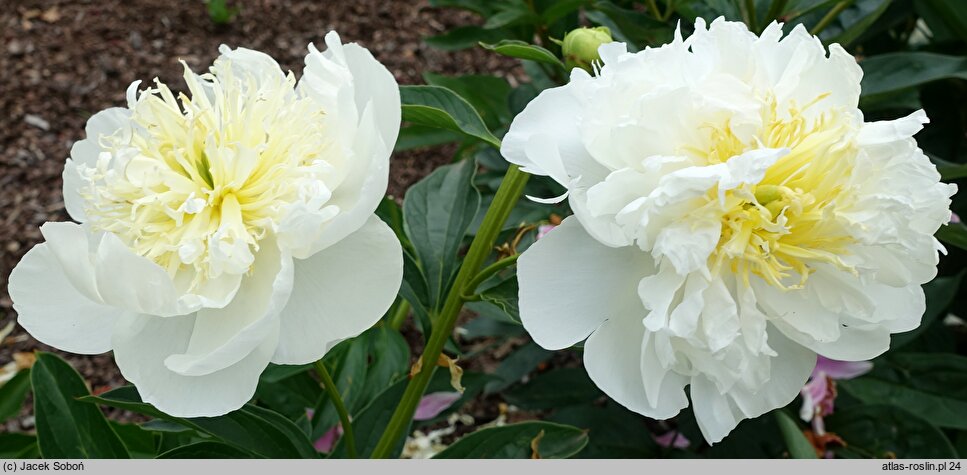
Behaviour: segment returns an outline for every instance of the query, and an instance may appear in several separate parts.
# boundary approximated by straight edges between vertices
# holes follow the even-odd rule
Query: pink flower
[[[949,223],[952,224],[956,224],[961,222],[961,220],[957,214],[952,212],[951,217]]]
[[[659,446],[666,448],[687,449],[690,445],[690,441],[682,433],[677,430],[672,430],[660,436],[652,435],[652,437]]]
[[[855,378],[868,372],[872,369],[873,365],[870,361],[848,362],[829,359],[818,355],[817,363],[809,380],[801,391],[803,402],[800,412],[801,419],[812,424],[812,440],[821,442],[821,454],[827,458],[833,454],[825,449],[825,445],[831,441],[839,440],[835,436],[827,437],[823,418],[833,413],[835,399],[837,395],[835,380],[846,380]]]
[[[458,392],[438,392],[425,395],[420,401],[412,419],[420,421],[432,419],[448,408],[463,395]]]
[[[321,437],[314,442],[314,446],[317,451],[326,453],[331,452],[343,431],[340,423],[331,428]]]
[[[537,240],[541,239],[547,235],[550,231],[557,226],[553,224],[543,224],[538,227]]]

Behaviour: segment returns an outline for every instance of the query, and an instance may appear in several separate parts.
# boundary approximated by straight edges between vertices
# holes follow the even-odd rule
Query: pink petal
[[[317,451],[327,453],[331,451],[342,434],[342,429],[340,423],[330,429],[321,437],[315,441],[314,446]]]
[[[690,445],[690,441],[680,432],[676,430],[672,430],[660,436],[655,436],[653,433],[652,437],[659,446],[666,448],[687,449]]]
[[[413,417],[414,420],[428,420],[435,417],[448,408],[463,395],[458,392],[436,392],[424,396],[420,401]]]
[[[539,225],[538,230],[537,239],[541,239],[542,238],[553,229],[557,226],[550,224]]]
[[[813,372],[813,378],[822,373],[834,379],[852,379],[868,372],[873,368],[873,363],[869,361],[849,362],[829,359],[818,355],[816,367]]]

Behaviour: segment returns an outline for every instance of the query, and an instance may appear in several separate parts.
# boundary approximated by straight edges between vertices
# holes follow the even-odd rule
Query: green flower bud
[[[601,61],[598,50],[601,45],[613,41],[610,30],[605,26],[591,28],[581,28],[570,31],[559,44],[561,45],[567,69],[578,67],[590,72],[592,71],[592,63]]]

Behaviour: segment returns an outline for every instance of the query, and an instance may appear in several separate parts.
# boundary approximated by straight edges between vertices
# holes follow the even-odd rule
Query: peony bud
[[[578,67],[588,71],[592,71],[592,64],[600,59],[598,50],[601,45],[613,41],[610,30],[605,26],[591,28],[581,28],[570,31],[559,44],[561,45],[567,69]]]

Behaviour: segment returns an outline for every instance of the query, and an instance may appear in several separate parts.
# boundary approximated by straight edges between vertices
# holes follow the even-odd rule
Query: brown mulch
[[[0,303],[0,328],[16,318],[6,289],[9,272],[27,250],[42,239],[38,227],[46,221],[67,221],[61,190],[61,172],[72,143],[82,138],[85,120],[100,109],[124,105],[126,87],[133,81],[159,78],[175,88],[182,87],[180,59],[197,72],[208,67],[221,43],[268,52],[284,67],[300,76],[307,43],[323,44],[324,33],[336,29],[344,42],[360,42],[393,72],[400,84],[420,84],[423,71],[451,74],[489,73],[508,77],[520,75],[515,62],[478,49],[446,53],[426,47],[420,39],[455,26],[481,21],[468,13],[430,8],[426,0],[412,1],[365,0],[330,2],[287,0],[231,1],[242,10],[228,25],[216,26],[209,18],[203,1],[137,0],[70,1],[54,0],[7,0],[0,9],[0,131]],[[406,188],[437,166],[450,161],[451,147],[397,153],[392,160],[389,194],[402,197]],[[110,355],[89,357],[65,355],[96,390],[124,384]],[[18,327],[6,342],[0,342],[0,366],[10,361],[13,352],[51,349],[39,344]],[[30,429],[29,406],[22,416],[0,431]]]

